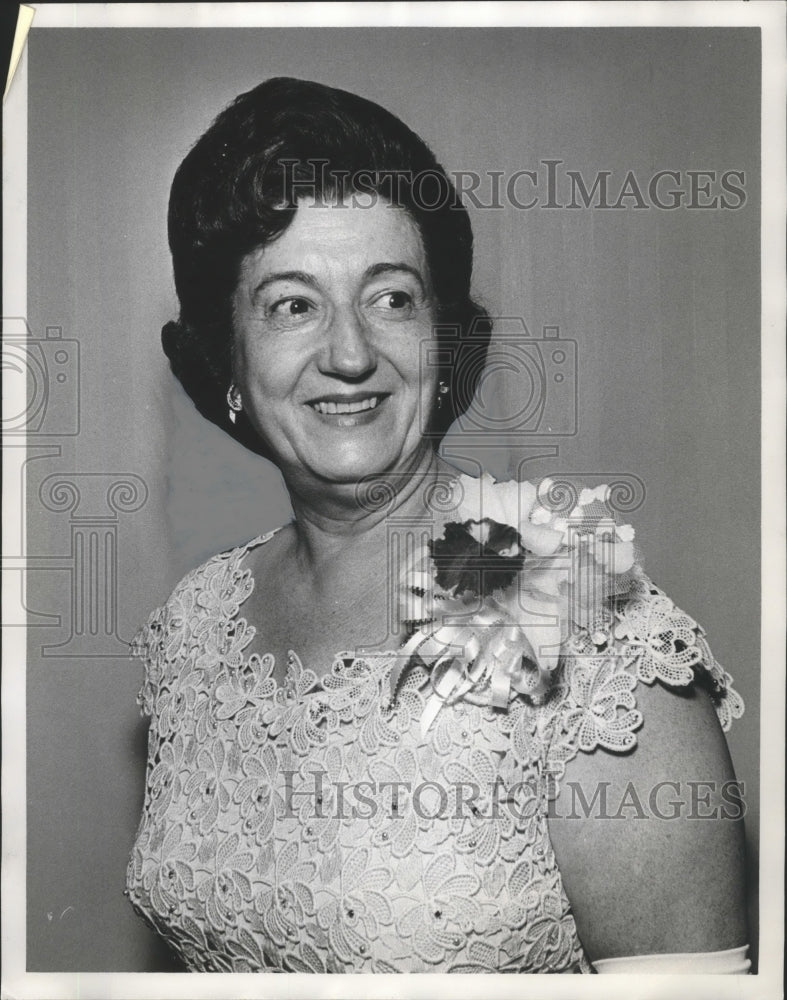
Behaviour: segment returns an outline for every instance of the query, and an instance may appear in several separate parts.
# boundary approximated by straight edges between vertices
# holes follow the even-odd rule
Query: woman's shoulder
[[[618,723],[605,734],[598,732],[598,742],[610,749],[630,750],[641,718],[634,708],[634,687],[659,685],[679,692],[695,685],[704,688],[710,696],[723,731],[743,714],[743,701],[734,689],[731,675],[716,661],[701,624],[672,600],[645,572],[642,553],[635,541],[634,526],[622,523],[611,486],[567,490],[564,482],[556,493],[566,509],[564,494],[569,496],[566,514],[536,502],[529,519],[542,529],[547,527],[563,534],[560,546],[551,556],[555,570],[542,570],[549,591],[549,573],[557,577],[553,588],[564,596],[555,606],[563,621],[561,647],[570,696],[578,707],[593,701],[595,714]],[[538,486],[539,497],[547,498],[557,487],[548,479]],[[578,749],[594,749],[594,740],[586,729]]]
[[[253,574],[245,559],[250,552],[265,544],[282,529],[278,528],[215,554],[185,574],[176,585],[165,602],[154,609],[131,643],[131,655],[142,660],[145,666],[145,677],[139,701],[146,714],[152,714],[156,693],[163,682],[171,678],[198,647],[210,642],[211,634],[226,630],[236,619],[240,608],[252,592],[254,585]]]
[[[702,626],[655,585],[637,563],[632,567],[628,588],[607,601],[592,621],[576,628],[562,646],[561,662],[554,679],[554,689],[543,711],[551,719],[546,731],[546,767],[555,786],[559,785],[567,771],[582,772],[590,765],[595,773],[606,766],[619,776],[636,760],[637,769],[664,753],[691,756],[694,738],[701,732],[710,733],[706,716],[710,710],[714,745],[726,747],[723,734],[744,714],[744,703],[729,672],[715,659]],[[620,765],[611,758],[622,758]]]
[[[630,700],[621,692],[634,689],[640,683],[652,687],[657,684],[677,691],[697,685],[708,691],[722,729],[728,731],[734,719],[740,718],[744,710],[743,700],[735,689],[732,677],[714,656],[702,625],[680,607],[649,578],[638,562],[632,565],[626,590],[614,595],[594,621],[575,629],[565,645],[565,673],[570,686],[570,696],[579,700],[600,696],[601,687],[619,677],[615,683],[621,694],[620,708]]]
[[[627,667],[617,666],[602,678],[593,665],[575,662],[571,681],[575,692],[571,707],[581,719],[580,732],[550,750],[561,776],[553,785],[555,796],[550,806],[550,837],[582,940],[591,959],[641,954],[717,951],[746,943],[744,898],[744,836],[745,790],[736,779],[722,724],[743,709],[732,687],[715,688],[698,674],[693,678],[653,669],[642,650]],[[698,660],[694,668],[712,676]]]
[[[604,614],[575,631],[566,644],[547,762],[554,797],[550,809],[550,836],[583,943],[592,958],[661,952],[713,951],[745,944],[744,890],[743,789],[738,785],[724,734],[745,708],[729,674],[714,657],[702,626],[648,577],[637,560],[631,568],[627,587],[607,602]]]
[[[241,603],[251,590],[251,572],[244,562],[248,553],[269,541],[280,529],[275,529],[265,534],[259,535],[243,543],[218,552],[187,572],[174,587],[166,601],[153,610],[137,637],[142,636],[152,628],[166,624],[174,628],[189,622],[193,616],[202,617],[210,613],[213,602],[225,612],[231,610],[224,602],[229,598],[230,604]],[[210,601],[209,597],[215,598],[215,602]]]

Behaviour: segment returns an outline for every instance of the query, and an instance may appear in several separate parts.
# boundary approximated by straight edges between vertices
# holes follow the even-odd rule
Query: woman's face
[[[426,257],[417,227],[406,212],[381,201],[371,207],[300,204],[291,224],[276,241],[245,256],[233,297],[234,371],[245,412],[284,470],[338,483],[356,482],[363,476],[408,468],[430,447],[421,435],[435,400],[437,374],[432,366],[421,365],[421,343],[432,336],[434,308]]]

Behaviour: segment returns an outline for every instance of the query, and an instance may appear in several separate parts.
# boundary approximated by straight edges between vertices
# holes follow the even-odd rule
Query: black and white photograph
[[[10,64],[3,123],[3,996],[8,998],[413,996],[783,997],[784,666],[784,188],[785,10],[779,3],[602,3],[27,4]]]

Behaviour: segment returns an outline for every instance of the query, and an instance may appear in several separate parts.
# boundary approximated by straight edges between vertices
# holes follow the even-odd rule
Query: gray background
[[[577,436],[538,442],[559,445],[559,457],[530,462],[525,471],[531,479],[553,472],[637,475],[646,485],[645,503],[632,516],[650,575],[705,627],[718,658],[734,674],[748,710],[728,738],[747,801],[753,908],[756,904],[759,730],[759,29],[430,29],[66,30],[33,28],[29,45],[29,324],[38,337],[51,324],[80,342],[80,434],[58,440],[62,454],[28,463],[28,554],[69,556],[69,514],[44,510],[37,489],[50,474],[136,473],[150,489],[144,508],[117,518],[118,633],[127,640],[185,571],[208,555],[286,521],[290,509],[277,472],[200,419],[171,376],[159,345],[159,327],[176,313],[164,227],[169,183],[188,146],[232,97],[270,75],[303,76],[356,91],[387,106],[426,139],[449,171],[539,169],[539,161],[554,157],[591,180],[598,170],[611,170],[618,185],[629,169],[644,183],[659,169],[744,170],[748,200],[738,211],[475,210],[476,292],[493,313],[522,316],[535,336],[547,324],[578,343],[580,405]],[[134,702],[142,671],[97,640],[92,656],[43,656],[41,647],[67,639],[72,577],[66,569],[28,574],[28,607],[64,617],[62,628],[30,628],[27,689],[28,970],[138,971],[168,968],[166,955],[123,898],[124,872],[142,801],[146,736]],[[451,454],[477,458],[497,476],[509,475],[527,451],[490,442],[486,451],[472,450],[453,434]]]

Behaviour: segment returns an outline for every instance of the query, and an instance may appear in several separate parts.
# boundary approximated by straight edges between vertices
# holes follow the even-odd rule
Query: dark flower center
[[[523,567],[526,555],[518,530],[486,518],[479,522],[467,521],[462,523],[450,522],[444,526],[443,537],[429,543],[431,556],[437,570],[436,581],[443,590],[453,592],[457,597],[464,594],[486,597],[509,586]],[[479,525],[484,526],[486,539],[483,543],[475,537],[470,529]],[[517,553],[504,555],[509,550]]]

